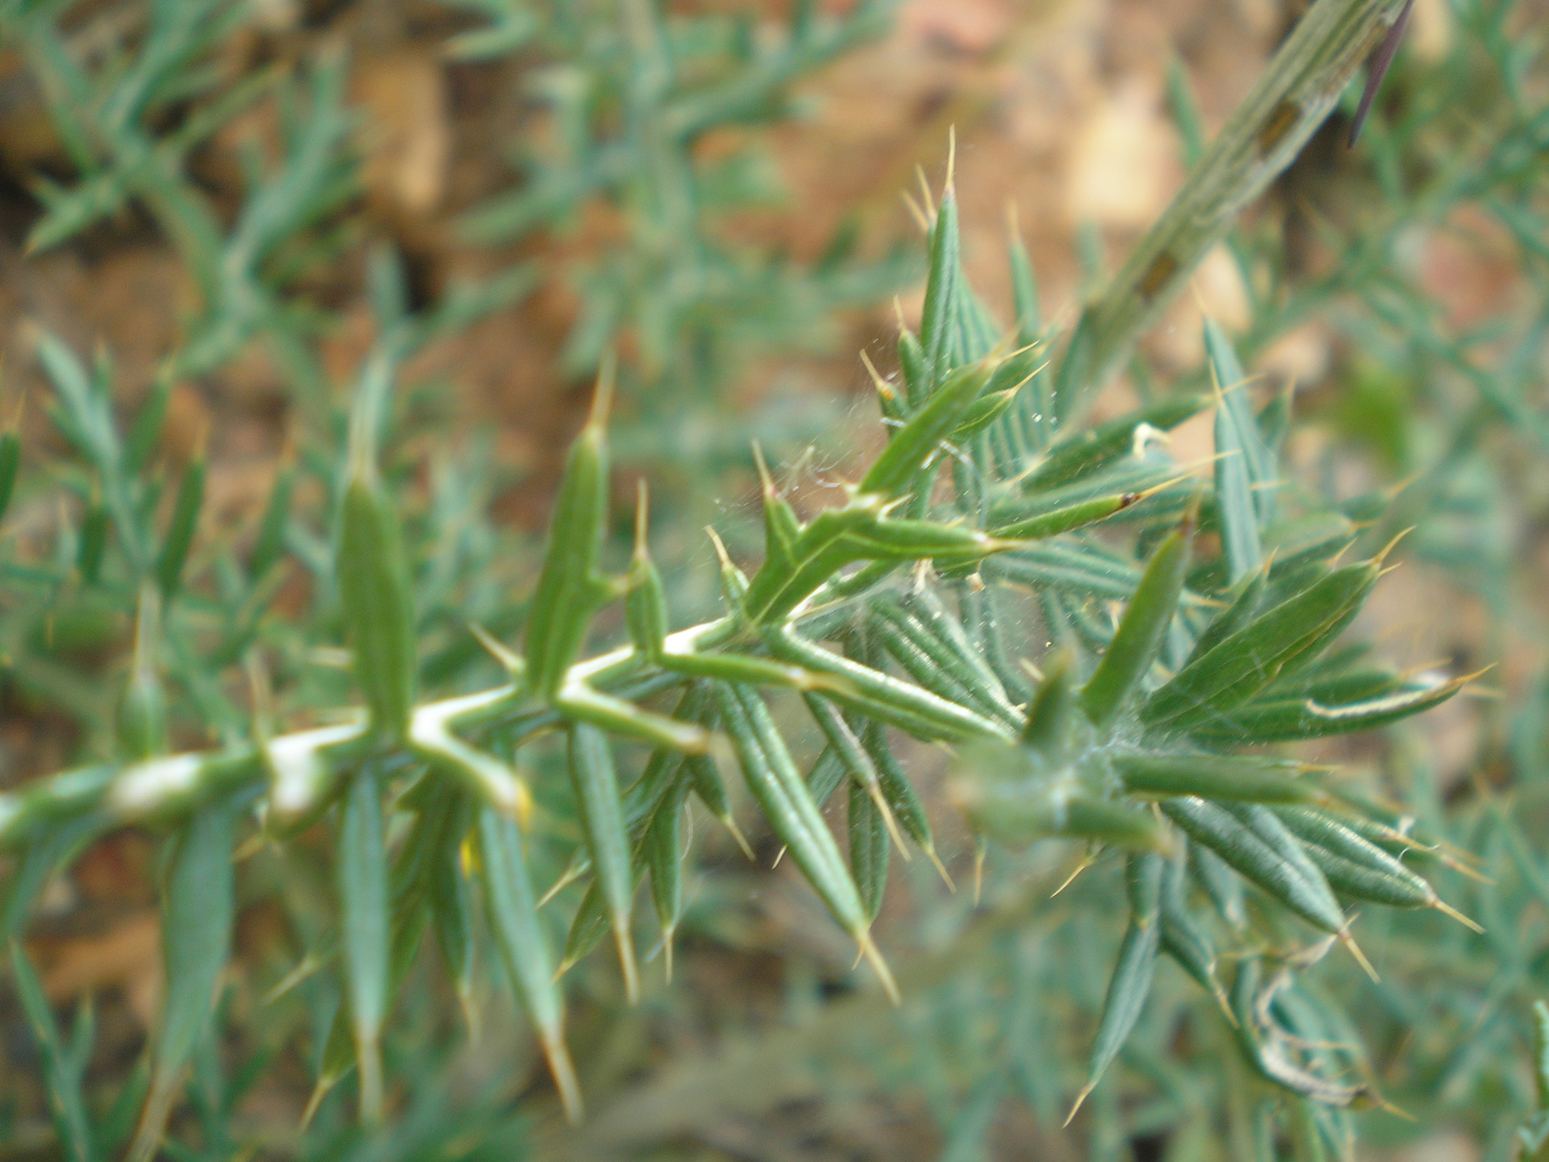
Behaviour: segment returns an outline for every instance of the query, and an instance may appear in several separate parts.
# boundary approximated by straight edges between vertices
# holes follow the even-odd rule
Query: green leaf
[[[1187,904],[1186,855],[1181,851],[1167,859],[1163,868],[1160,891],[1161,950],[1177,963],[1183,970],[1212,995],[1224,1012],[1229,1013],[1228,1001],[1217,974],[1217,958],[1214,946],[1206,929]]]
[[[1201,738],[1265,743],[1327,736],[1371,729],[1408,717],[1448,700],[1471,679],[1467,676],[1452,679],[1428,674],[1405,680],[1388,676],[1383,687],[1347,701],[1335,699],[1316,684],[1289,696],[1275,697],[1273,689],[1264,696],[1193,728]]]
[[[874,920],[880,911],[885,892],[889,861],[889,837],[884,815],[863,788],[852,781],[848,786],[847,825],[849,864],[867,921]]]
[[[344,495],[337,565],[337,573],[347,634],[354,656],[354,673],[371,713],[373,727],[397,739],[407,732],[414,699],[418,663],[411,579],[399,521],[389,498],[367,465],[353,473]]]
[[[1247,398],[1240,389],[1248,379],[1223,329],[1208,317],[1204,324],[1204,341],[1216,388],[1220,395],[1218,399],[1218,423],[1222,414],[1226,414],[1230,435],[1229,448],[1216,447],[1218,453],[1230,450],[1240,454],[1251,491],[1248,498],[1259,528],[1268,526],[1274,517],[1276,492],[1279,485],[1276,457],[1263,439]]]
[[[1079,1094],[1067,1119],[1068,1123],[1095,1087],[1132,1032],[1142,1013],[1149,995],[1161,939],[1158,918],[1159,897],[1156,887],[1160,873],[1160,857],[1153,854],[1130,855],[1127,866],[1131,877],[1143,880],[1148,886],[1140,891],[1132,891],[1130,920],[1119,949],[1109,983],[1088,1069],[1089,1079]]]
[[[538,695],[549,699],[559,693],[568,670],[581,650],[594,611],[612,594],[613,588],[597,571],[607,513],[608,460],[605,426],[612,393],[611,370],[599,376],[591,416],[570,451],[552,515],[544,563],[528,614],[525,648],[528,685]]]
[[[643,860],[650,873],[653,904],[661,931],[667,979],[671,980],[674,937],[683,912],[683,872],[687,857],[684,847],[682,826],[687,786],[679,782],[651,816],[643,832],[641,846]]]
[[[1273,516],[1277,471],[1273,455],[1260,438],[1250,404],[1242,390],[1246,378],[1223,331],[1212,320],[1205,320],[1205,343],[1219,395],[1215,429],[1216,449],[1216,501],[1230,580],[1235,582],[1259,569],[1263,562],[1261,530]]]
[[[1014,727],[1019,716],[1001,695],[997,697],[998,683],[970,658],[967,649],[959,651],[956,644],[934,634],[918,619],[895,604],[882,599],[873,606],[868,624],[868,632],[915,682],[946,700],[966,705],[988,718]]]
[[[1073,595],[1128,601],[1138,583],[1141,571],[1131,561],[1120,558],[1094,543],[1071,537],[1016,550],[987,559],[982,567],[984,576],[1038,592],[1053,590]],[[1185,594],[1184,602],[1197,605],[1198,599]]]
[[[1182,668],[1171,680],[1154,692],[1142,708],[1141,719],[1150,729],[1186,728],[1240,705],[1273,680],[1290,661],[1325,644],[1351,620],[1362,605],[1381,568],[1374,561],[1339,568],[1312,584],[1309,588],[1265,612]]]
[[[1021,233],[1013,219],[1009,233],[1008,252],[1018,342],[1025,345],[1035,342],[1042,327],[1042,316],[1036,277]]]
[[[1082,426],[1054,442],[1018,482],[1023,493],[1034,493],[1069,484],[1109,465],[1123,455],[1138,456],[1139,447],[1151,434],[1169,431],[1201,411],[1209,402],[1209,397],[1198,395],[1171,396],[1119,418],[1088,427]]]
[[[1247,923],[1246,899],[1243,882],[1220,857],[1207,847],[1199,844],[1188,843],[1189,868],[1192,877],[1209,899],[1218,915],[1231,929],[1240,931]]]
[[[1258,613],[1268,582],[1268,569],[1257,572],[1237,584],[1232,600],[1211,619],[1197,640],[1185,663],[1186,667],[1246,626]]]
[[[177,593],[203,502],[206,471],[205,454],[201,448],[182,476],[167,529],[155,567],[156,578],[163,601],[169,605]]]
[[[511,981],[533,1021],[568,1118],[575,1122],[581,1115],[581,1095],[563,1035],[564,1008],[546,938],[538,913],[519,832],[512,820],[486,808],[478,814],[480,873],[491,932]]]
[[[429,873],[431,913],[439,949],[471,1027],[475,1024],[472,1009],[478,963],[472,885],[464,866],[464,845],[468,819],[465,800],[454,805],[448,813],[449,821],[438,844],[429,854],[431,868]]]
[[[353,775],[343,801],[337,869],[341,911],[342,938],[350,1020],[360,1078],[360,1109],[362,1122],[375,1123],[382,1117],[381,1033],[390,1000],[390,919],[388,871],[380,788],[369,764]]]
[[[920,342],[923,352],[923,366],[930,378],[930,390],[940,383],[944,385],[950,368],[949,364],[952,322],[958,313],[962,274],[957,206],[954,191],[949,187],[944,194],[929,238],[929,268],[920,326]],[[911,393],[911,404],[918,409],[936,396]]]
[[[1078,696],[1074,683],[1075,656],[1067,649],[1061,649],[1044,659],[1044,676],[1029,707],[1021,736],[1021,744],[1051,761],[1063,757],[1071,745],[1076,724],[1075,718]]]
[[[1148,498],[1149,492],[1123,491],[1082,500],[1005,524],[1000,524],[992,529],[992,536],[1005,541],[1027,541],[1051,538],[1107,519]]]
[[[11,960],[18,999],[40,1049],[50,1112],[64,1157],[74,1162],[91,1162],[100,1156],[93,1139],[92,1122],[82,1092],[80,1073],[60,1035],[42,985],[31,965],[20,942],[12,941]]]
[[[90,587],[96,585],[99,579],[110,527],[109,511],[99,497],[94,496],[83,515],[78,544],[76,567],[83,582]]]
[[[14,492],[15,483],[18,475],[21,457],[20,437],[14,428],[9,428],[0,434],[0,521],[4,518]]]
[[[939,445],[959,424],[988,381],[994,368],[990,361],[981,361],[952,371],[933,394],[895,431],[858,486],[858,492],[891,498],[903,496],[910,492],[920,471]]]
[[[1431,885],[1391,855],[1332,816],[1306,807],[1279,807],[1274,813],[1287,830],[1305,843],[1305,850],[1335,890],[1349,897],[1403,908],[1436,907],[1440,901]]]
[[[922,403],[933,390],[936,380],[927,363],[923,347],[914,333],[905,328],[900,331],[897,350],[909,407],[911,411]]]
[[[263,577],[279,562],[285,551],[285,539],[291,501],[296,482],[296,468],[293,461],[287,459],[277,474],[257,530],[248,563],[250,576],[254,583]]]
[[[767,639],[773,653],[808,670],[824,675],[830,680],[823,693],[834,702],[861,715],[878,719],[924,739],[1008,738],[1009,732],[992,720],[939,696],[815,645],[793,632],[771,632]]]
[[[1130,698],[1158,656],[1179,601],[1190,561],[1190,529],[1186,528],[1171,534],[1155,551],[1104,655],[1080,693],[1080,703],[1089,720],[1100,729],[1107,727]]]
[[[944,881],[950,885],[951,879],[938,856],[931,826],[922,800],[887,741],[884,729],[876,723],[868,723],[861,733],[862,744],[876,771],[885,821],[894,820],[898,826],[926,855]]]
[[[635,878],[611,746],[606,736],[597,728],[577,724],[570,729],[570,769],[572,785],[593,868],[615,937],[627,998],[632,1002],[638,998],[639,985],[630,927]]]
[[[892,979],[869,937],[869,919],[850,873],[761,698],[746,687],[720,683],[715,687],[723,726],[731,740],[748,785],[770,825],[841,926],[858,942],[864,955],[871,960],[890,996],[896,994]]]
[[[1225,807],[1192,797],[1167,798],[1161,802],[1161,810],[1197,843],[1206,848],[1290,910],[1324,932],[1337,933],[1343,931],[1345,919],[1324,877],[1311,865],[1295,839],[1262,808],[1251,808],[1254,826]]]
[[[631,642],[646,660],[660,664],[668,629],[668,609],[665,588],[660,574],[650,556],[647,541],[647,496],[643,482],[639,492],[634,553],[627,579],[626,612]]]
[[[166,882],[162,938],[166,987],[153,1057],[152,1081],[128,1157],[139,1162],[151,1157],[160,1139],[185,1068],[211,1017],[219,977],[228,957],[234,912],[232,845],[236,811],[232,805],[217,802],[195,813],[175,840]]]
[[[1126,792],[1137,797],[1162,799],[1180,796],[1197,796],[1206,800],[1263,803],[1306,803],[1324,797],[1317,785],[1297,777],[1299,765],[1289,761],[1246,755],[1195,754],[1175,752],[1115,752],[1109,759]]]

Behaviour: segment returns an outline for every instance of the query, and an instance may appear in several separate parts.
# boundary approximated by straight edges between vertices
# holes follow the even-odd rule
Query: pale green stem
[[[1065,354],[1069,374],[1059,377],[1081,394],[1067,400],[1060,422],[1069,424],[1127,358],[1139,335],[1178,292],[1213,246],[1224,237],[1239,212],[1285,170],[1333,109],[1349,81],[1395,21],[1405,0],[1317,0],[1271,61],[1268,68],[1214,140],[1167,209],[1138,244],[1123,268],[1084,310],[1075,340]]]

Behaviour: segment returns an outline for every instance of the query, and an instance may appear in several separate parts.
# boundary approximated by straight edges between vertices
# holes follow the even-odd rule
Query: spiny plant
[[[1467,860],[1331,771],[1263,752],[1274,744],[1379,726],[1451,697],[1461,679],[1392,672],[1340,640],[1379,577],[1384,557],[1340,563],[1379,503],[1365,496],[1332,508],[1282,478],[1288,399],[1253,410],[1231,342],[1207,326],[1209,393],[1165,398],[1098,425],[1084,419],[1094,389],[1134,335],[1101,301],[1052,369],[1046,364],[1032,273],[1013,244],[1016,324],[1004,332],[966,284],[950,180],[929,235],[930,271],[919,329],[899,335],[900,380],[876,379],[886,443],[832,506],[804,513],[763,477],[764,556],[749,570],[722,556],[722,615],[680,628],[649,546],[643,495],[630,564],[610,560],[606,373],[587,426],[571,452],[530,602],[482,638],[508,677],[490,688],[445,694],[423,636],[425,588],[406,548],[390,447],[394,358],[370,359],[355,396],[347,439],[322,462],[329,538],[309,537],[279,500],[272,552],[304,560],[348,645],[356,698],[281,727],[198,663],[210,634],[230,661],[254,651],[223,612],[230,567],[219,557],[208,594],[184,581],[203,482],[191,468],[164,526],[152,521],[157,496],[111,406],[108,369],[88,372],[60,345],[44,345],[61,429],[83,454],[94,529],[68,530],[7,572],[46,596],[102,593],[112,608],[137,607],[137,649],[103,759],[0,796],[0,846],[17,860],[5,897],[6,935],[16,935],[48,875],[107,829],[148,824],[168,835],[164,887],[167,990],[135,1152],[151,1152],[211,1021],[236,903],[232,848],[297,846],[303,830],[328,835],[341,926],[317,937],[309,960],[338,967],[346,1003],[322,1030],[318,1095],[354,1071],[368,1121],[388,1106],[383,1039],[429,933],[465,1001],[493,959],[530,1015],[566,1106],[579,1109],[557,973],[611,937],[627,992],[637,989],[634,899],[646,879],[665,949],[684,916],[684,811],[691,796],[734,828],[724,771],[739,769],[762,819],[889,990],[892,977],[872,935],[894,847],[938,857],[906,737],[950,746],[955,796],[986,838],[1017,844],[1055,837],[1079,842],[1090,862],[1123,860],[1131,908],[1088,1066],[1088,1091],[1116,1058],[1145,1011],[1157,960],[1169,957],[1197,980],[1252,1068],[1292,1095],[1311,1141],[1345,1142],[1345,1108],[1377,1098],[1371,1082],[1345,1079],[1349,1021],[1306,983],[1309,967],[1336,943],[1355,951],[1352,904],[1446,911],[1422,870]],[[18,949],[16,980],[45,1049],[62,1142],[85,1157],[102,1147],[79,1089],[88,1029],[64,1044]],[[1179,233],[1140,268],[1147,310],[1187,271],[1211,237]],[[164,685],[174,673],[219,740],[215,749],[172,752]],[[1163,434],[1213,405],[1217,456],[1207,469],[1174,460]],[[388,353],[427,331],[382,280],[378,299]],[[1326,36],[1352,30],[1328,14],[1363,12],[1358,32],[1381,27],[1398,5],[1321,3],[1308,20]],[[843,788],[848,838],[842,850],[819,812]],[[9,483],[22,448],[13,433],[0,446],[0,477]],[[557,957],[547,928],[564,907],[570,931]],[[572,906],[539,871],[585,888]],[[1302,86],[1307,74],[1280,70],[1268,84]],[[538,778],[560,751],[568,779]]]
[[[1129,853],[1133,912],[1091,1064],[1094,1084],[1139,1016],[1157,955],[1173,956],[1220,1000],[1265,1076],[1318,1100],[1346,1106],[1362,1093],[1294,1060],[1297,1029],[1270,1015],[1272,1001],[1312,953],[1297,944],[1297,922],[1353,945],[1341,899],[1444,909],[1432,887],[1395,856],[1425,843],[1355,803],[1330,774],[1239,748],[1355,730],[1395,719],[1450,697],[1460,681],[1395,675],[1348,650],[1324,657],[1376,582],[1380,561],[1333,565],[1356,525],[1337,511],[1276,522],[1274,453],[1237,389],[1217,398],[1218,461],[1208,497],[1158,446],[1157,436],[1210,402],[1179,399],[1052,439],[1034,344],[1005,354],[958,266],[955,207],[949,190],[932,230],[932,270],[920,332],[903,332],[904,390],[878,382],[891,438],[840,504],[803,518],[766,484],[764,561],[750,575],[723,561],[724,616],[671,631],[664,588],[641,534],[625,577],[605,574],[607,380],[568,464],[519,652],[490,639],[512,680],[489,691],[420,701],[411,581],[394,506],[375,466],[386,380],[359,392],[347,455],[334,567],[363,710],[331,724],[167,757],[155,669],[136,663],[119,713],[123,759],[46,779],[0,801],[0,841],[21,854],[9,916],[69,847],[106,827],[181,816],[165,884],[168,990],[140,1149],[152,1147],[225,961],[233,901],[231,851],[240,819],[263,797],[263,832],[275,841],[320,816],[335,826],[342,966],[349,1001],[323,1062],[325,1084],[358,1067],[364,1116],[382,1114],[380,1042],[392,995],[431,925],[460,980],[475,971],[472,910],[481,895],[487,934],[536,1025],[564,1101],[578,1113],[579,1095],[563,1040],[563,1009],[524,849],[533,796],[511,754],[546,730],[564,732],[582,844],[567,875],[589,877],[563,952],[569,966],[612,931],[628,993],[637,990],[630,916],[637,880],[647,875],[665,943],[681,911],[681,816],[690,792],[728,816],[710,732],[726,738],[765,821],[891,991],[891,977],[868,932],[881,903],[890,845],[904,840],[934,855],[931,827],[887,732],[961,744],[961,798],[986,835],[1017,840],[1061,835]],[[1034,682],[1009,662],[1002,609],[1012,585],[1034,588],[1049,632],[1065,639]],[[797,690],[827,745],[804,778],[767,696]],[[595,613],[613,600],[625,603],[630,645],[581,660]],[[1143,564],[1078,534],[1102,521],[1125,522],[1154,547]],[[1240,956],[1228,995],[1196,891],[1216,909]],[[848,859],[830,836],[819,807],[847,785]],[[622,790],[616,754],[630,740],[655,748],[641,774]],[[1195,523],[1220,535],[1221,557],[1190,568]],[[1093,590],[1128,602],[1116,626],[1078,603]],[[1211,355],[1223,384],[1242,382],[1223,336],[1211,330]],[[408,821],[390,859],[385,815]],[[464,875],[461,852],[471,841],[478,889]]]

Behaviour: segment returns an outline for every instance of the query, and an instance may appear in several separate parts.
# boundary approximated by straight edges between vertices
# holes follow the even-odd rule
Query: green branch
[[[1352,77],[1397,19],[1405,0],[1316,0],[1191,173],[1174,200],[1136,246],[1127,263],[1082,314],[1057,377],[1061,422],[1078,415],[1125,360],[1145,328],[1180,290],[1212,247],[1225,236],[1239,212],[1257,198],[1293,161],[1334,108]]]

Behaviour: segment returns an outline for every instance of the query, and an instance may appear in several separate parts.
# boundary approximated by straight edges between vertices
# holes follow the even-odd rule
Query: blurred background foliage
[[[334,456],[355,386],[397,375],[402,399],[386,470],[408,516],[429,684],[462,690],[496,675],[464,627],[515,625],[559,465],[602,352],[620,351],[619,497],[641,472],[660,490],[657,559],[697,565],[672,579],[674,611],[692,617],[712,600],[702,526],[712,515],[735,551],[755,546],[753,441],[795,492],[819,489],[870,432],[859,346],[890,372],[895,293],[917,314],[921,249],[901,200],[917,163],[938,172],[948,124],[957,126],[966,262],[982,295],[1010,315],[1003,230],[1013,207],[1056,327],[1148,223],[1302,6],[1292,0],[899,0],[895,3],[600,0],[11,2],[0,6],[0,413],[20,431],[24,470],[0,540],[0,777],[8,787],[111,749],[119,689],[136,660],[136,594],[101,566],[104,553],[148,553],[193,488],[203,501],[181,596],[154,631],[179,746],[243,736],[255,682],[286,723],[349,697],[328,581],[330,508],[345,486]],[[1494,668],[1478,696],[1326,752],[1363,768],[1432,833],[1480,856],[1490,882],[1457,882],[1449,899],[1486,926],[1483,937],[1402,913],[1364,916],[1361,936],[1382,980],[1330,963],[1318,984],[1367,1019],[1365,1070],[1418,1122],[1375,1111],[1358,1119],[1371,1157],[1511,1158],[1536,1103],[1529,1066],[1533,1001],[1549,992],[1549,650],[1549,405],[1549,81],[1539,0],[1417,0],[1414,28],[1358,150],[1346,151],[1338,118],[1210,261],[1102,405],[1109,410],[1197,383],[1201,309],[1231,331],[1260,400],[1295,385],[1287,474],[1336,500],[1390,491],[1394,503],[1362,536],[1374,547],[1413,528],[1363,627],[1412,667]],[[922,860],[899,868],[878,931],[906,990],[901,1011],[846,984],[851,950],[795,878],[743,863],[729,837],[706,833],[691,877],[674,987],[652,974],[643,1005],[626,1008],[608,964],[577,969],[571,1035],[594,1113],[577,1132],[560,1128],[522,1025],[485,1002],[471,1041],[433,966],[399,1006],[387,1051],[395,1074],[413,1078],[391,1146],[357,1139],[346,1099],[326,1095],[296,1143],[339,986],[296,953],[326,944],[328,863],[250,857],[219,1041],[204,1042],[170,1157],[352,1157],[1059,1158],[1243,1158],[1253,1129],[1244,1080],[1195,991],[1167,972],[1132,1044],[1070,1132],[1058,1128],[1096,1019],[1118,924],[1093,923],[1123,891],[1114,868],[1096,868],[1050,902],[1072,865],[1058,849],[990,863],[983,901],[945,891]],[[160,980],[151,844],[132,832],[93,847],[46,895],[26,945],[45,1005],[27,1005],[24,973],[0,998],[0,1157],[53,1157],[43,1077],[56,1069],[82,1078],[102,1144],[124,1139],[146,1081],[141,1055]],[[961,880],[972,875],[972,845],[943,812],[942,846]],[[42,415],[56,395],[78,401],[72,452]],[[1178,459],[1210,453],[1208,421],[1175,434]]]

